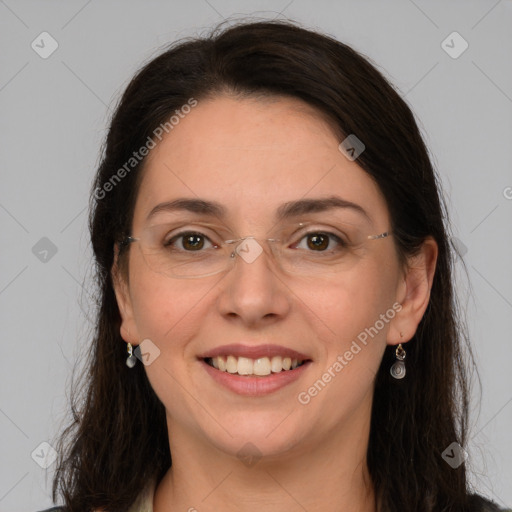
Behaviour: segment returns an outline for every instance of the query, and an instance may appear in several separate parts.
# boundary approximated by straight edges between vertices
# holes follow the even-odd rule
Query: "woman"
[[[378,71],[358,53],[334,39],[282,22],[240,24],[206,38],[180,42],[146,65],[129,84],[114,114],[92,196],[90,227],[101,295],[98,320],[82,395],[75,400],[74,420],[62,438],[61,457],[54,483],[54,501],[61,495],[67,511],[252,511],[256,510],[461,511],[498,510],[493,504],[470,492],[464,463],[468,400],[462,352],[464,333],[457,319],[452,283],[452,256],[435,173],[410,109]]]

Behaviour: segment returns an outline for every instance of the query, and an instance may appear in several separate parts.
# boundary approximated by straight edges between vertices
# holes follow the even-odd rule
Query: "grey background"
[[[38,510],[50,505],[49,486],[53,465],[44,471],[32,458],[48,461],[42,441],[52,442],[67,411],[67,394],[72,365],[80,353],[87,354],[90,331],[91,254],[86,226],[88,194],[106,128],[110,109],[137,68],[157,53],[160,46],[181,37],[201,34],[223,19],[250,15],[263,18],[288,17],[331,34],[373,58],[404,95],[418,117],[442,180],[457,242],[468,269],[471,287],[461,278],[459,293],[466,311],[482,384],[482,405],[478,407],[479,391],[475,386],[469,450],[475,488],[504,505],[512,506],[512,371],[511,327],[512,297],[512,188],[512,1],[315,1],[296,0],[235,2],[231,0],[149,1],[28,1],[0,0],[0,36],[3,48],[0,58],[1,160],[0,217],[2,236],[0,287],[1,335],[0,386],[0,512]],[[49,32],[60,46],[47,60],[40,57],[30,46],[43,30]],[[470,44],[456,60],[450,57],[440,44],[455,30]],[[43,237],[50,239],[58,252],[42,253],[49,243]],[[447,41],[456,50],[462,46]]]

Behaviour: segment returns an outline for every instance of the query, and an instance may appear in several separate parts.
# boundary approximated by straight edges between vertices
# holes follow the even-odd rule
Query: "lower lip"
[[[278,373],[272,373],[267,376],[242,376],[219,370],[211,366],[203,360],[201,362],[208,373],[215,381],[232,391],[238,394],[248,396],[263,396],[274,392],[299,379],[310,364],[311,360],[306,362],[300,366],[292,370],[284,370]]]

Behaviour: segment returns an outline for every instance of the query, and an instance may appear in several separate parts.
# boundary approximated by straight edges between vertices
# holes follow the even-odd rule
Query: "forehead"
[[[338,149],[340,141],[328,121],[311,107],[299,100],[286,98],[242,99],[220,97],[199,102],[189,114],[185,115],[150,153],[146,160],[136,205],[134,223],[139,222],[156,204],[181,197],[194,197],[222,203],[232,216],[259,219],[262,223],[281,203],[311,197],[340,196],[347,200],[361,204],[373,217],[388,216],[383,197],[371,177],[354,162],[348,160]]]

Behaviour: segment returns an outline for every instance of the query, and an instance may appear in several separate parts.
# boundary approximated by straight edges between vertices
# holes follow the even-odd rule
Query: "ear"
[[[138,332],[134,318],[132,303],[130,295],[129,287],[126,276],[124,275],[119,266],[119,246],[115,243],[114,250],[114,263],[111,270],[111,276],[115,295],[121,317],[120,334],[123,339],[133,345],[137,345],[139,342]]]
[[[418,253],[413,256],[409,257],[404,270],[403,277],[400,281],[397,288],[396,300],[402,307],[392,321],[388,332],[387,341],[389,345],[395,345],[409,341],[414,335],[428,305],[430,298],[430,293],[435,272],[438,253],[438,245],[432,237],[428,237],[422,245]]]

